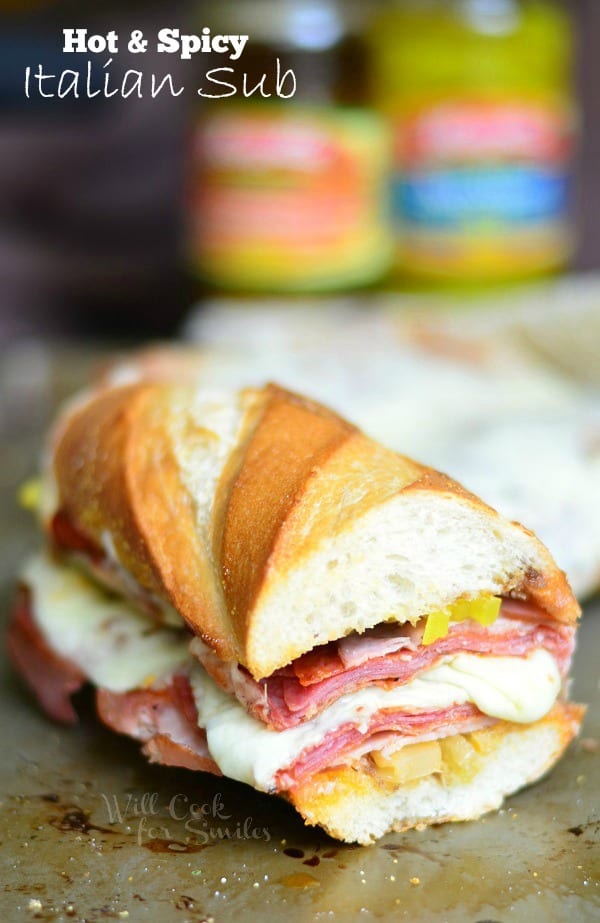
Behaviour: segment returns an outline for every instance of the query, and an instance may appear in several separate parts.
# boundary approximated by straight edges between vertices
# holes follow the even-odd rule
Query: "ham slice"
[[[197,713],[191,689],[186,675],[176,674],[167,685],[160,688],[137,689],[127,693],[115,693],[105,689],[97,689],[96,701],[99,716],[111,728],[144,742],[143,750],[152,762],[221,774],[208,751],[205,732],[197,727]],[[86,677],[76,664],[57,655],[47,643],[32,615],[30,593],[22,587],[17,596],[7,637],[8,650],[15,665],[35,694],[44,710],[55,720],[65,723],[76,723],[77,717],[70,698],[86,681]]]
[[[335,642],[318,647],[295,660],[288,668],[278,671],[279,676],[295,676],[302,686],[309,686],[321,682],[329,677],[361,665],[367,661],[388,655],[402,649],[408,649],[416,651],[421,641],[422,630],[404,626],[382,624],[361,634],[353,633]]]
[[[383,710],[374,715],[365,734],[355,724],[346,724],[314,747],[303,751],[291,767],[281,770],[276,777],[277,791],[289,791],[323,769],[355,761],[365,753],[382,748],[400,735],[404,738],[403,746],[463,733],[469,733],[497,723],[496,719],[481,714],[475,706],[466,704],[454,706],[448,709],[410,714],[403,710]]]
[[[547,614],[541,609],[532,603],[524,600],[509,598],[503,598],[501,608],[502,614],[511,617],[542,623],[548,621]]]
[[[152,762],[221,774],[208,750],[205,732],[199,728],[192,694],[185,676],[179,675],[170,684],[157,689],[138,689],[124,693],[114,693],[104,689],[97,689],[96,700],[98,713],[102,721],[112,729],[144,742],[143,751]],[[193,707],[193,718],[190,712],[190,702]]]
[[[385,656],[402,649],[408,649],[416,651],[422,639],[422,630],[401,626],[401,632],[398,625],[384,624],[375,627],[361,635],[354,633],[337,641],[338,655],[345,669],[356,667],[369,660]],[[295,667],[296,676],[302,683],[302,678]]]
[[[158,764],[208,772],[220,776],[221,772],[209,753],[205,743],[203,752],[174,741],[166,734],[157,734],[144,744],[142,751],[148,758],[150,762]]]
[[[98,561],[104,556],[104,552],[93,539],[89,537],[73,523],[65,511],[59,510],[53,515],[50,527],[50,532],[54,543],[58,549],[78,552],[89,557],[93,561]]]
[[[537,609],[522,618],[524,603],[510,601],[506,607],[503,601],[501,615],[492,626],[486,628],[471,620],[452,624],[447,636],[428,646],[417,646],[419,631],[408,626],[385,626],[353,637],[350,647],[346,639],[319,647],[266,679],[256,682],[244,668],[234,663],[223,664],[217,654],[196,638],[189,648],[217,683],[241,702],[252,715],[277,730],[293,727],[313,717],[341,696],[368,685],[388,686],[393,683],[405,683],[437,663],[441,657],[464,652],[486,655],[524,657],[536,648],[544,648],[554,656],[563,675],[567,673],[574,647],[575,628],[550,621]],[[346,667],[340,653],[340,644],[346,645],[344,656],[356,665]],[[392,637],[394,629],[400,642],[396,645]],[[362,642],[365,648],[362,655],[358,649]]]
[[[85,681],[85,676],[75,664],[59,656],[52,650],[39,630],[31,614],[30,593],[23,587],[18,591],[7,636],[7,645],[9,654],[14,664],[36,696],[44,710],[56,721],[69,724],[77,722],[77,716],[71,701],[71,696],[81,688]]]

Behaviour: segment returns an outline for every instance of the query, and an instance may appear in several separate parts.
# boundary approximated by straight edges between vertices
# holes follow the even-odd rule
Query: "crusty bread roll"
[[[565,579],[538,538],[521,526],[509,522],[446,476],[382,447],[326,408],[274,386],[224,396],[166,384],[140,384],[106,391],[75,410],[61,427],[54,455],[56,510],[87,540],[114,557],[115,563],[143,588],[174,608],[226,660],[238,660],[259,680],[316,646],[388,620],[413,622],[462,596],[473,597],[485,593],[531,599],[560,621],[573,622],[580,612]]]
[[[378,445],[329,409],[275,386],[224,394],[166,382],[146,382],[95,390],[70,405],[54,427],[48,450],[40,509],[51,551],[28,563],[8,640],[13,659],[48,711],[60,720],[73,720],[69,696],[85,679],[95,682],[99,714],[108,725],[141,741],[151,760],[219,773],[287,798],[307,821],[348,842],[368,843],[387,831],[476,817],[500,804],[504,796],[539,778],[560,756],[578,730],[584,710],[565,699],[579,607],[564,576],[533,532],[506,520],[447,476]],[[162,624],[148,637],[149,616]]]

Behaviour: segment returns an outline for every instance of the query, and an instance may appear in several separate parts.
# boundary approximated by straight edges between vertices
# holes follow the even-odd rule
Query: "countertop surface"
[[[600,688],[600,603],[593,601],[585,607],[574,668],[573,699],[590,704],[582,735],[555,770],[541,783],[511,798],[500,812],[475,822],[391,835],[369,848],[344,846],[303,825],[293,810],[278,800],[211,776],[147,765],[134,743],[111,733],[95,720],[90,695],[78,696],[79,725],[65,729],[46,720],[9,666],[2,661],[0,801],[1,873],[0,920],[84,920],[213,921],[253,920],[283,921],[396,919],[469,923],[521,921],[583,921],[600,919]],[[15,571],[27,550],[38,541],[28,515],[15,506],[16,486],[34,471],[41,433],[56,400],[81,381],[94,355],[72,351],[55,354],[32,379],[21,358],[8,357],[12,368],[3,381],[1,474],[6,487],[0,506],[2,613],[6,620]]]

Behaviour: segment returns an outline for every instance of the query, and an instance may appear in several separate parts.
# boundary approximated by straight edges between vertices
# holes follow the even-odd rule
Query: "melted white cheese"
[[[550,710],[560,692],[561,680],[554,658],[545,650],[537,650],[525,659],[464,654],[443,658],[442,662],[408,683],[389,689],[368,687],[343,696],[310,721],[283,731],[272,730],[248,714],[234,698],[220,689],[200,666],[194,667],[191,682],[199,717],[199,726],[206,728],[209,751],[224,774],[266,791],[273,790],[276,772],[291,765],[305,748],[313,746],[345,723],[356,723],[362,731],[366,730],[373,715],[383,708],[445,709],[453,705],[472,702],[485,714],[509,721],[528,723],[539,719]]]
[[[75,569],[55,564],[49,557],[38,555],[30,560],[22,574],[23,581],[30,589],[35,621],[55,652],[76,664],[95,685],[117,692],[124,692],[149,684],[159,677],[167,675],[179,667],[188,657],[187,637],[182,633],[155,628],[148,618],[139,614],[128,604],[104,593]]]
[[[427,682],[445,682],[466,693],[471,701],[485,714],[516,723],[532,723],[542,718],[554,704],[561,688],[561,678],[555,658],[545,649],[537,649],[525,658],[484,656],[462,653],[450,657],[433,669],[422,674],[422,679]]]

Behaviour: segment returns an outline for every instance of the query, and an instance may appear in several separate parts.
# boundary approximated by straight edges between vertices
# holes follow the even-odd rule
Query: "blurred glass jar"
[[[570,185],[576,123],[571,71],[573,44],[570,20],[562,6],[552,0],[395,0],[374,18],[371,36],[376,99],[393,124],[394,139],[392,203],[396,248],[395,267],[405,276],[450,283],[503,281],[551,272],[566,266],[575,241],[570,218]]]
[[[362,20],[355,6],[334,0],[229,0],[214,7],[209,23],[213,32],[250,35],[240,60],[211,62],[211,66],[231,66],[235,72],[218,77],[237,87],[237,95],[221,100],[203,100],[194,132],[191,214],[191,257],[194,268],[208,285],[227,290],[282,292],[311,292],[345,290],[376,282],[391,264],[392,241],[387,190],[391,145],[384,118],[368,104],[367,49],[359,32]],[[293,71],[297,91],[287,99],[276,95],[276,74],[282,77],[289,68]],[[291,94],[293,77],[282,81],[283,96]],[[242,88],[260,88],[247,99]],[[220,88],[206,85],[207,92],[216,93]]]

